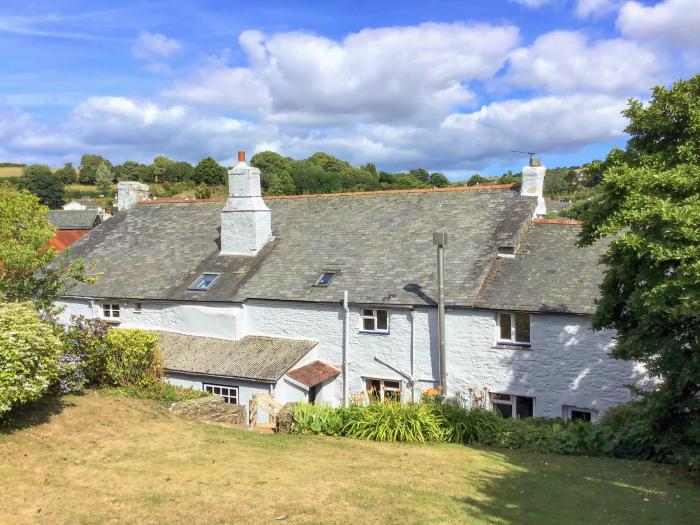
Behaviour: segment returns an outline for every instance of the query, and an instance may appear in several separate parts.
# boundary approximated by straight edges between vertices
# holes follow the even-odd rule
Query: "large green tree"
[[[94,282],[94,278],[86,275],[82,260],[69,261],[64,254],[56,258],[56,251],[48,246],[54,234],[54,228],[48,221],[48,208],[40,203],[36,196],[26,191],[14,191],[0,190],[0,301],[32,301],[43,310],[48,311],[53,301],[68,291],[73,282]]]
[[[585,211],[581,240],[584,245],[606,236],[615,236],[610,249],[603,258],[606,268],[600,299],[593,321],[596,329],[613,328],[617,334],[613,356],[643,362],[650,372],[661,379],[659,385],[645,397],[651,419],[651,430],[670,452],[700,446],[700,75],[676,84],[670,89],[656,87],[648,104],[632,99],[623,114],[630,120],[627,130],[631,137],[625,151],[615,150],[609,155],[595,204]]]
[[[95,177],[95,182],[98,189],[104,193],[105,193],[112,187],[113,181],[113,174],[111,168],[107,164],[103,163],[98,166]]]
[[[206,157],[200,161],[194,169],[192,175],[192,179],[196,184],[215,185],[222,185],[226,183],[227,171],[225,167],[220,165],[216,160],[211,157]]]
[[[31,164],[23,168],[23,172],[18,184],[18,189],[25,189],[37,196],[42,203],[50,208],[57,208],[64,204],[65,191],[63,182],[55,175],[47,165],[37,164]]]
[[[114,167],[113,170],[115,177],[118,181],[140,181],[147,182],[149,175],[149,168],[145,165],[132,160],[128,160]]]
[[[98,155],[84,154],[81,158],[79,173],[79,182],[83,184],[94,184],[98,168],[102,164],[106,164],[111,168],[111,163],[105,158]]]
[[[55,174],[64,184],[75,184],[78,180],[78,174],[76,170],[73,166],[71,162],[66,162],[63,168],[56,171]]]

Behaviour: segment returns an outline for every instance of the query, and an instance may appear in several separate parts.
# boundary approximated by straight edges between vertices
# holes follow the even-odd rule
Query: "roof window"
[[[209,289],[210,287],[219,276],[219,273],[204,273],[188,288],[191,290],[203,291]]]
[[[515,250],[513,246],[499,246],[498,249],[498,256],[502,258],[514,258],[515,256]]]
[[[315,284],[315,286],[326,287],[330,285],[332,281],[336,274],[336,272],[327,271],[323,272]]]

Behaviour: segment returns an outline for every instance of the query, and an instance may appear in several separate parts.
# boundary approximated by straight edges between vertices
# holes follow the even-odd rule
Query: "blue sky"
[[[626,1],[610,0],[505,0],[419,2],[404,0],[397,2],[157,2],[5,1],[0,7],[0,161],[77,162],[83,152],[101,153],[115,162],[131,159],[147,162],[159,153],[191,162],[209,154],[226,163],[239,148],[252,152],[269,149],[298,158],[323,150],[356,163],[373,162],[385,170],[422,166],[459,179],[477,171],[491,175],[520,167],[526,159],[509,150],[535,150],[548,166],[579,164],[605,155],[612,145],[624,145],[624,119],[619,115],[629,97],[647,98],[651,86],[670,83],[700,71],[700,11],[697,0]]]

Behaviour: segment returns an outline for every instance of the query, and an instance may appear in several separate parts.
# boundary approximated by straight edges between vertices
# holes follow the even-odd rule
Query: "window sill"
[[[120,321],[122,320],[106,318],[101,318],[101,320],[111,325],[118,325],[122,322]]]
[[[388,331],[382,331],[364,330],[359,330],[359,333],[363,334],[374,335],[388,335],[391,333]]]
[[[512,343],[498,342],[492,346],[492,349],[511,350],[532,350],[531,344],[521,343]]]

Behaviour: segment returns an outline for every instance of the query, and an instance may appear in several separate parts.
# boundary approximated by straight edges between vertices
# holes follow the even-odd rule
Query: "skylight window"
[[[215,280],[219,277],[220,273],[204,273],[188,288],[191,290],[203,291],[209,289]]]
[[[315,286],[325,287],[329,286],[336,274],[335,272],[323,272],[316,283]]]

